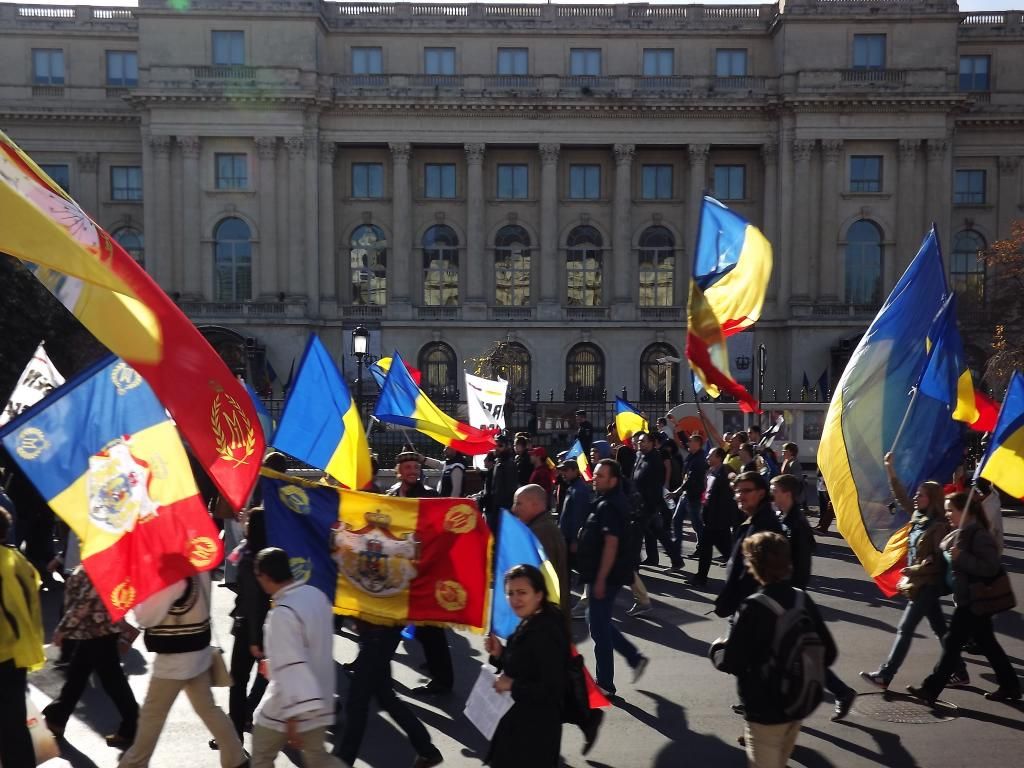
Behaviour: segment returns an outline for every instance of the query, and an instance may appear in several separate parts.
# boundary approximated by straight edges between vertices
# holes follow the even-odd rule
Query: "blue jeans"
[[[619,630],[613,622],[612,618],[615,599],[622,585],[607,585],[605,596],[602,600],[595,597],[592,584],[589,590],[589,601],[587,609],[587,618],[590,634],[594,642],[596,662],[596,681],[598,686],[610,693],[615,693],[614,678],[614,650],[624,656],[631,667],[635,667],[640,662],[641,656],[638,650]]]
[[[698,545],[703,537],[703,524],[701,514],[701,503],[697,500],[690,500],[683,494],[677,503],[672,520],[672,527],[674,547],[674,555],[682,557],[682,532],[684,520],[688,518],[695,533]]]
[[[926,618],[933,632],[939,640],[941,649],[943,637],[946,633],[947,625],[940,601],[941,596],[938,585],[928,585],[920,588],[915,597],[908,602],[897,628],[896,637],[887,659],[879,668],[879,672],[887,681],[895,677],[907,655],[916,629],[921,620]],[[964,664],[960,660],[959,671],[966,671]]]

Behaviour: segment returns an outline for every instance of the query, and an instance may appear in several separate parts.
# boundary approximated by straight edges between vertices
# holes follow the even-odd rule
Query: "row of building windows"
[[[569,399],[593,399],[606,397],[605,355],[599,345],[589,342],[581,342],[570,349],[565,358],[565,396]],[[422,375],[421,386],[428,395],[453,397],[457,394],[461,372],[455,351],[447,343],[439,341],[423,345],[417,356],[418,367]],[[670,344],[659,342],[647,346],[640,355],[640,400],[664,400],[668,390],[679,385],[679,364],[675,363],[665,364],[664,360],[680,359],[678,351]],[[513,341],[506,348],[506,374],[509,384],[509,396],[518,400],[532,395],[532,358],[526,347]]]
[[[850,156],[848,191],[852,193],[881,193],[883,189],[883,158],[879,156]],[[249,189],[248,156],[244,153],[215,153],[215,188],[222,190],[245,190]],[[712,194],[720,201],[747,200],[747,170],[744,164],[717,165],[713,166]],[[570,164],[569,169],[567,196],[570,200],[602,200],[602,166],[595,164]],[[665,164],[643,164],[640,176],[640,198],[644,200],[671,200],[675,198],[674,166]],[[385,196],[384,169],[383,163],[351,163],[351,198],[382,200]],[[424,199],[454,199],[458,198],[457,167],[454,163],[425,163],[424,168]],[[525,164],[497,164],[495,197],[500,200],[529,200],[529,166]],[[953,203],[969,205],[986,203],[986,171],[978,169],[959,169],[954,172]],[[111,201],[142,201],[142,171],[140,166],[111,166],[110,171]],[[68,164],[46,164],[41,166],[64,190],[70,192],[70,170]]]
[[[38,85],[65,85],[64,49],[32,49],[32,83]],[[858,34],[853,37],[852,69],[886,69],[886,34]],[[138,53],[131,51],[106,51],[106,84],[111,87],[132,87],[138,84]],[[246,63],[244,36],[243,31],[214,31],[212,42],[213,62],[214,66],[238,66]],[[981,54],[961,55],[959,62],[959,88],[963,91],[988,91],[990,87],[990,56]],[[748,50],[736,48],[720,48],[715,51],[715,76],[720,78],[743,77],[749,75]],[[651,48],[642,50],[641,73],[648,77],[667,77],[676,75],[675,49]],[[598,48],[572,48],[569,57],[569,76],[600,76],[604,74],[603,51]],[[530,74],[529,48],[498,48],[495,73],[502,76],[524,76]],[[456,75],[456,49],[451,47],[425,47],[423,54],[423,70],[426,75]],[[379,47],[352,47],[351,52],[351,73],[355,75],[378,75],[384,73],[383,49]]]
[[[844,299],[847,304],[875,308],[881,303],[884,257],[883,232],[875,222],[864,218],[851,225],[846,234],[844,273],[845,277]],[[579,307],[600,307],[605,303],[602,276],[606,252],[602,234],[590,224],[574,227],[565,240],[565,305]],[[449,226],[441,224],[428,227],[420,241],[423,306],[458,306],[460,302],[460,269],[462,249],[457,233]],[[525,227],[509,224],[498,231],[492,241],[496,307],[527,307],[533,303],[532,241]],[[214,228],[215,301],[243,301],[251,299],[252,273],[252,238],[249,224],[235,216],[223,220]],[[673,307],[677,249],[676,236],[664,226],[650,226],[639,235],[637,253],[638,305],[642,307]],[[350,236],[351,298],[352,304],[384,306],[387,302],[388,244],[384,231],[374,224],[358,226]],[[977,256],[986,248],[984,238],[974,230],[964,230],[955,237],[951,270],[953,288],[974,305],[984,300],[984,264]],[[141,235],[134,231],[118,230],[114,237],[123,244],[124,235],[138,236],[131,244],[141,250]]]

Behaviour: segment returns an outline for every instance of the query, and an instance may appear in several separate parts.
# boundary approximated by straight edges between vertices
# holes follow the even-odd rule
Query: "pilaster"
[[[554,320],[560,317],[562,282],[560,278],[564,268],[563,260],[560,256],[558,237],[558,205],[559,184],[558,169],[560,150],[560,144],[540,144],[539,149],[541,164],[540,203],[540,257],[533,261],[539,263],[539,267],[534,267],[532,272],[533,276],[539,275],[539,289],[540,302],[538,314],[539,319]]]
[[[183,268],[182,297],[189,300],[200,300],[212,289],[213,279],[213,263],[209,265],[210,269],[204,269],[202,256],[199,182],[199,159],[201,151],[201,142],[198,136],[179,136],[175,139],[180,151],[182,201],[181,202],[181,225]]]

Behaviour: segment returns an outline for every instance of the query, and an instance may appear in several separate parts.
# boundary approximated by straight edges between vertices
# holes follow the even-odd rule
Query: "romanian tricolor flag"
[[[369,366],[369,370],[379,387],[383,388],[386,377],[392,362],[392,358],[388,357],[382,357]],[[410,366],[406,362],[405,366],[416,385],[419,386],[421,382],[421,371]]]
[[[575,459],[581,475],[585,481],[589,482],[593,480],[593,473],[590,466],[589,458],[583,448],[581,443],[578,438],[574,442],[564,457],[565,460],[571,460]]]
[[[268,541],[290,553],[295,576],[322,590],[332,602],[336,613],[386,625],[453,624],[483,629],[489,607],[491,534],[472,499],[410,499],[351,491],[303,481],[264,469],[262,483]]]
[[[996,426],[992,433],[985,455],[981,461],[980,476],[987,479],[1009,494],[1024,500],[1024,375],[1017,370],[1012,376],[1007,393],[1001,408]]]
[[[744,412],[760,412],[756,400],[731,376],[726,337],[750,326],[760,317],[772,265],[772,248],[761,232],[713,198],[704,197],[689,297],[686,355],[691,367],[710,396],[717,397],[723,392],[735,398]]]
[[[373,474],[369,447],[357,405],[351,396],[337,367],[317,335],[312,334],[307,343],[295,381],[288,394],[280,424],[272,441],[274,447],[314,467],[322,469],[347,488],[362,489],[372,482]]]
[[[979,414],[976,404],[972,375],[967,365],[962,342],[957,325],[955,294],[950,293],[934,322],[928,338],[930,345],[928,358],[919,383],[920,394],[949,404],[952,418],[968,424],[978,420]]]
[[[648,432],[648,424],[641,414],[630,404],[620,397],[616,397],[615,404],[615,413],[614,417],[615,425],[620,441],[625,442],[629,441],[635,433]]]
[[[80,538],[82,563],[115,621],[134,605],[171,584],[200,571],[213,569],[223,560],[218,533],[197,490],[189,462],[173,423],[143,378],[124,361],[109,358],[93,366],[5,427],[0,436],[4,446],[53,509]]]
[[[410,427],[459,452],[468,455],[486,454],[495,447],[494,437],[498,430],[476,428],[460,422],[444,413],[417,386],[400,356],[395,351],[393,360],[379,396],[374,415],[380,421]]]
[[[491,623],[491,633],[503,640],[507,639],[521,622],[509,604],[505,593],[504,580],[506,572],[516,565],[525,564],[537,567],[543,573],[549,601],[556,605],[560,604],[560,585],[557,572],[548,558],[542,545],[526,524],[506,510],[501,510],[500,536],[497,542],[494,558],[494,575]]]
[[[20,259],[98,340],[133,367],[148,383],[170,413],[208,475],[236,509],[244,505],[255,482],[264,451],[264,441],[253,405],[244,388],[196,328],[136,261],[28,157],[0,131],[0,251]]]
[[[932,230],[857,346],[837,386],[827,414],[817,459],[836,512],[838,528],[868,572],[885,594],[892,595],[905,561],[910,510],[888,508],[892,497],[882,457],[894,449],[897,476],[912,493],[924,480],[946,481],[962,457],[962,425],[950,418],[949,403],[920,396],[910,409],[911,390],[916,386],[927,362],[928,337],[948,292],[937,236]],[[903,423],[904,442],[893,447]]]

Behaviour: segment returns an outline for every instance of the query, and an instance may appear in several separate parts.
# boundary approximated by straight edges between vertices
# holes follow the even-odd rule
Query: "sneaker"
[[[884,691],[888,689],[891,680],[888,678],[879,671],[873,672],[865,672],[860,672],[860,677],[878,688]]]
[[[644,673],[650,661],[648,657],[641,655],[637,663],[632,667],[633,673],[633,683],[636,683]]]
[[[582,600],[571,609],[570,616],[572,620],[585,620],[586,618],[587,603]]]
[[[970,679],[969,674],[965,671],[961,672],[955,672],[951,674],[948,682],[947,683],[947,687],[958,688],[965,687],[970,685]]]
[[[937,700],[937,695],[931,694],[922,684],[921,686],[907,685],[906,688],[907,692],[912,696],[932,706]]]
[[[1008,691],[1002,688],[996,690],[984,693],[984,698],[991,701],[1003,702],[1007,703],[1018,702],[1022,699],[1022,694],[1020,690]]]
[[[645,614],[650,612],[654,609],[651,603],[643,604],[639,602],[635,602],[631,608],[627,612],[627,616],[633,617]]]
[[[604,717],[604,713],[603,709],[592,709],[590,713],[590,717],[586,725],[582,729],[584,740],[584,744],[580,754],[585,756],[590,752],[596,742]]]
[[[837,697],[835,701],[833,715],[831,718],[832,721],[839,721],[847,715],[857,695],[852,689],[844,695]]]

